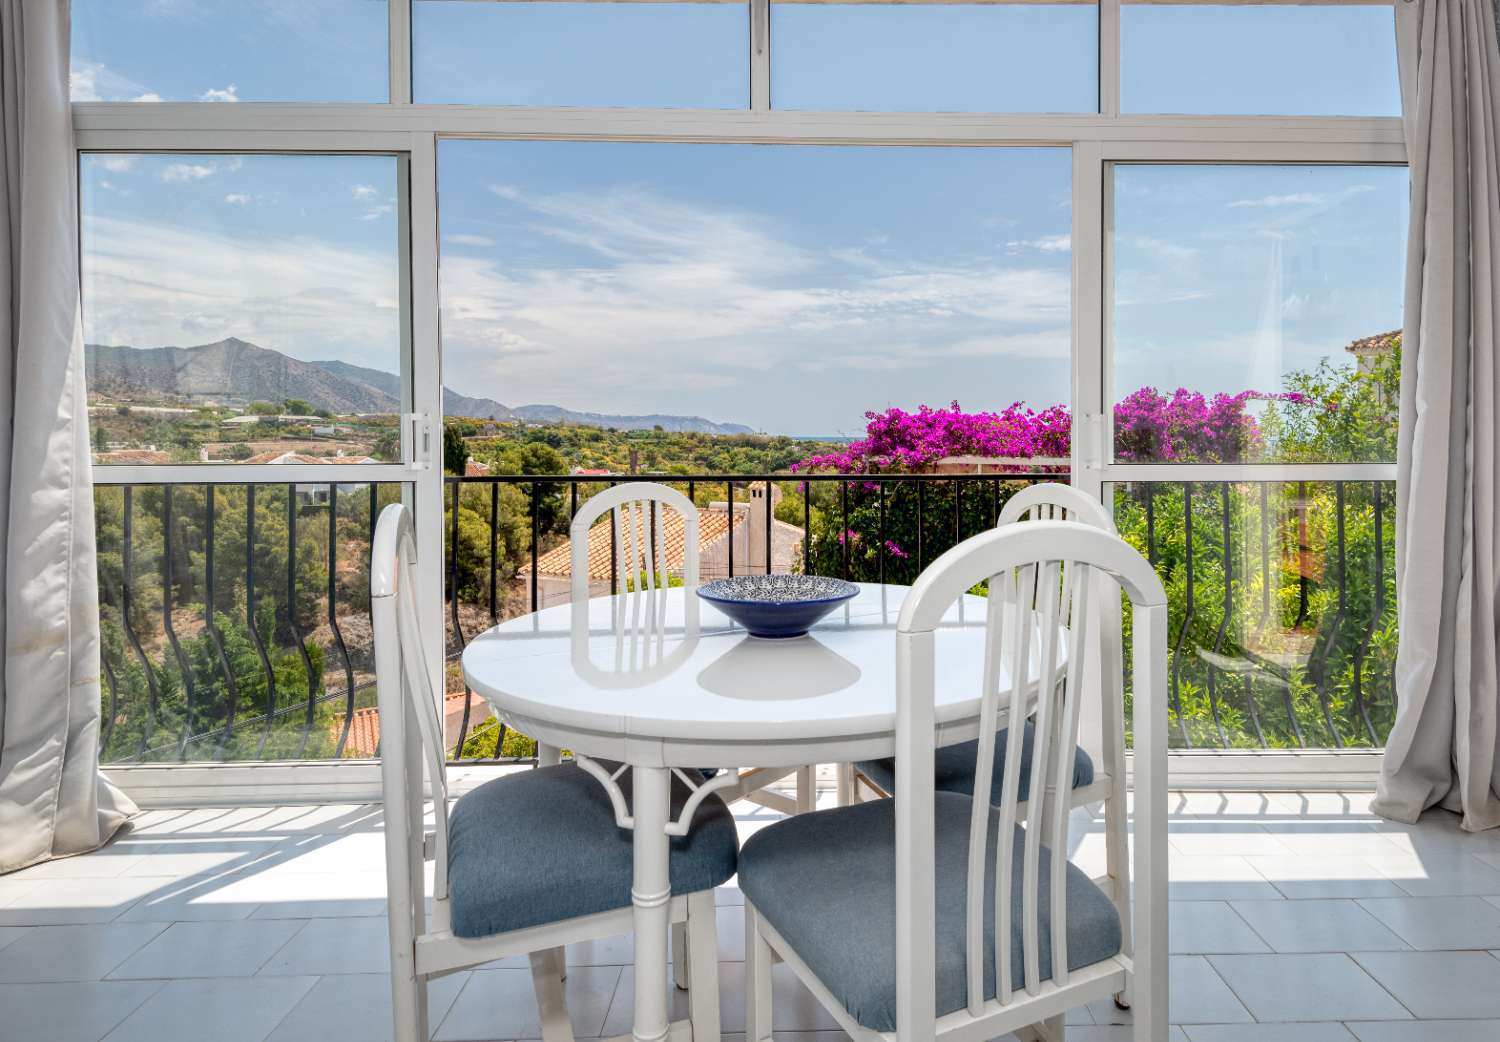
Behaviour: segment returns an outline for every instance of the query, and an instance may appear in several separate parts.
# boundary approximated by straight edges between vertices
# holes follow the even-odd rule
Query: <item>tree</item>
[[[290,415],[307,416],[314,415],[314,411],[309,402],[301,399],[288,398],[284,400],[283,407],[284,413]]]
[[[443,440],[443,459],[445,471],[450,474],[462,476],[465,472],[469,451],[464,435],[456,424],[445,422]]]

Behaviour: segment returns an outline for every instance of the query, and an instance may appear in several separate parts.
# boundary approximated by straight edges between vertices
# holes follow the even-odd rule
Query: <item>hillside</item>
[[[298,398],[316,409],[339,415],[399,412],[401,378],[396,374],[333,360],[304,362],[234,337],[214,343],[189,347],[138,348],[121,345],[86,344],[86,371],[89,390],[105,397],[178,401],[243,406],[253,401],[279,402]],[[526,405],[513,408],[488,398],[464,396],[446,387],[442,390],[446,416],[639,430],[725,434],[752,433],[752,428],[739,424],[714,422],[701,417],[656,414],[616,415],[576,411],[553,405]]]

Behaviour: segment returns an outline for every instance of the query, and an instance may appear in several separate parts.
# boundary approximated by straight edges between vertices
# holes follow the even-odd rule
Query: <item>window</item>
[[[165,154],[100,153],[81,157],[82,249],[84,328],[94,460],[99,464],[204,463],[355,463],[400,460],[397,415],[403,411],[401,273],[398,249],[398,159],[388,156]]]
[[[247,3],[238,0],[73,0],[71,90],[73,101],[188,101],[221,102],[258,101],[385,102],[388,98],[388,12],[385,0],[319,0],[310,3],[276,2]]]
[[[1133,113],[1395,116],[1400,114],[1393,16],[1390,2],[1227,4],[1168,3],[1126,2],[1120,12],[1122,110]]]
[[[547,2],[543,0],[475,3],[468,0],[415,0],[412,6],[414,100],[425,103],[620,107],[743,108],[749,104],[748,9],[744,2]]]
[[[487,403],[450,406],[448,413],[495,419],[527,405],[538,422],[560,411],[647,419],[801,438],[857,436],[869,410],[949,404],[1001,409],[1017,400],[1043,406],[1066,402],[1069,392],[1070,308],[1070,156],[1066,149],[989,148],[961,149],[449,141],[439,147],[444,371],[450,386]]]
[[[1113,178],[1113,310],[1115,454],[1121,462],[1370,462],[1394,460],[1408,181],[1403,166],[1116,165]]]
[[[1098,110],[1097,9],[1093,4],[959,3],[806,3],[778,0],[771,5],[772,62],[771,93],[773,107],[786,109],[896,111],[1092,112]]]

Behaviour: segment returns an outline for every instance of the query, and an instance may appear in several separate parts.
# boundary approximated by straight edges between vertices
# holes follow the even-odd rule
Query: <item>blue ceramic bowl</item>
[[[797,575],[749,575],[714,581],[700,586],[697,595],[747,629],[752,636],[771,638],[788,638],[802,636],[823,616],[858,593],[856,584],[835,578]]]

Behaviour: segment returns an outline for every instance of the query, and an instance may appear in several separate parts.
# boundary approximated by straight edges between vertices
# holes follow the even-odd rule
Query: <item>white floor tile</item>
[[[1403,848],[1375,824],[1354,820],[1328,821],[1280,821],[1266,824],[1266,830],[1294,854],[1314,856],[1342,855],[1367,857],[1398,856],[1403,853]]]
[[[202,980],[175,980],[167,983],[105,1037],[104,1042],[172,1042],[203,1039],[215,1042],[261,1042],[313,987],[316,977],[280,977],[276,978],[225,978]]]
[[[200,873],[221,874],[230,870],[251,866],[271,858],[284,840],[278,836],[233,838],[165,837],[150,845],[125,868],[124,875],[169,876],[191,877]]]
[[[1216,855],[1260,856],[1283,855],[1293,852],[1275,836],[1257,824],[1249,822],[1225,822],[1194,819],[1173,819],[1169,829],[1169,843],[1172,849],[1183,855]]]
[[[1201,1023],[1247,1023],[1254,1019],[1206,959],[1201,956],[1171,956],[1169,960],[1170,1004],[1169,1023],[1187,1025]],[[1132,1023],[1131,1012],[1118,1010],[1111,999],[1103,999],[1089,1004],[1089,1010],[1097,1023],[1103,1025]]]
[[[0,925],[42,925],[110,922],[141,899],[163,888],[177,887],[178,883],[174,878],[138,877],[97,879],[41,879],[20,892],[0,910]]]
[[[13,877],[19,880],[112,878],[119,876],[138,863],[152,844],[126,839],[116,841],[89,853],[53,859],[16,872]]]
[[[1306,1022],[1298,1023],[1230,1025],[1192,1025],[1185,1029],[1189,1042],[1354,1042],[1354,1037],[1342,1024],[1335,1022]]]
[[[311,919],[257,971],[257,975],[302,975],[388,973],[390,966],[389,926],[386,917]],[[258,926],[260,922],[252,920],[248,923],[233,924],[237,927]],[[295,921],[286,921],[283,926],[294,927]]]
[[[1314,817],[1323,818],[1344,818],[1378,820],[1369,809],[1374,796],[1373,792],[1342,793],[1336,792],[1279,792],[1268,795],[1273,803],[1291,812],[1294,817],[1305,819]]]
[[[1500,965],[1485,952],[1363,952],[1353,956],[1360,965],[1389,991],[1417,1018],[1443,1019],[1500,1018]]]
[[[541,1036],[530,969],[494,969],[473,971],[434,1034],[436,1042],[458,1042],[462,1040],[533,1039]],[[579,967],[570,969],[565,985],[565,994],[575,1035],[582,1037],[599,1037],[621,974],[619,967]]]
[[[1170,903],[1169,920],[1170,950],[1172,954],[1197,954],[1271,951],[1270,947],[1228,903],[1208,901],[1175,901]]]
[[[0,985],[0,998],[5,1042],[97,1042],[161,988],[161,982],[151,981],[44,983]]]
[[[389,974],[379,973],[327,976],[318,981],[268,1036],[267,1042],[327,1042],[345,1038],[351,1042],[392,1042],[393,1028]],[[433,980],[428,988],[429,1024],[440,1023],[469,977],[465,972]]]
[[[1296,855],[1292,856],[1254,857],[1248,859],[1255,870],[1271,882],[1283,896],[1293,899],[1322,899],[1408,896],[1406,892],[1365,858],[1350,855],[1328,856]]]
[[[1069,1042],[1134,1042],[1133,1028],[1123,1025],[1105,1025],[1101,1026],[1088,1026],[1068,1027],[1066,1036]],[[1168,1029],[1168,1042],[1188,1042],[1188,1037],[1181,1026],[1173,1026]]]
[[[81,981],[101,980],[113,969],[167,928],[166,924],[138,923],[94,924],[36,927],[24,938],[0,950],[0,982],[9,983]]]
[[[1171,851],[1168,864],[1169,896],[1172,901],[1195,900],[1274,899],[1283,895],[1258,872],[1248,858],[1237,855],[1187,855]]]
[[[1371,859],[1372,864],[1405,892],[1413,896],[1500,895],[1500,869],[1464,851],[1421,855]]]
[[[1258,1022],[1326,1021],[1360,1019],[1400,1019],[1410,1014],[1346,954],[1274,954],[1270,955],[1209,955],[1208,960]]]
[[[187,922],[174,924],[121,964],[109,975],[110,979],[225,977],[248,977],[253,975],[305,925],[300,921],[260,921],[256,922]]]
[[[1484,949],[1500,946],[1500,909],[1478,896],[1360,900],[1360,904],[1414,948],[1421,950],[1457,950]]]
[[[19,940],[37,927],[15,927],[0,927],[0,950]]]
[[[1500,1020],[1470,1021],[1445,1020],[1441,1021],[1422,1021],[1351,1023],[1347,1026],[1361,1042],[1491,1042],[1500,1037]]]
[[[1409,945],[1353,900],[1298,900],[1233,902],[1232,907],[1276,952],[1350,952],[1406,949]]]

